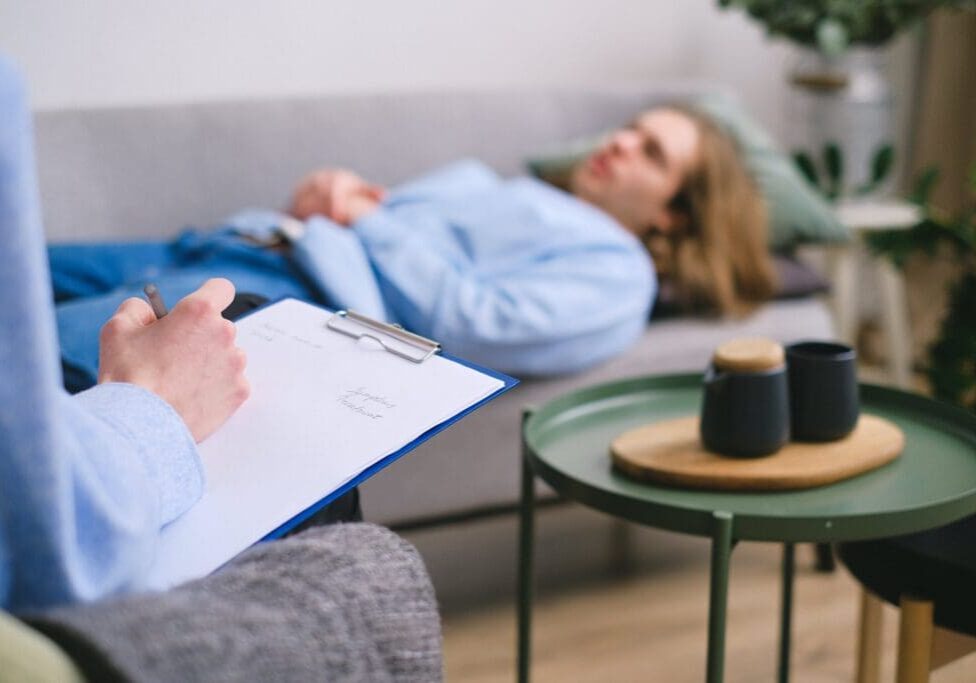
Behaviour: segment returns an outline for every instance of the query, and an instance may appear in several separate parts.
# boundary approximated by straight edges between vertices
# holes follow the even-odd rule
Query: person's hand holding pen
[[[197,290],[179,301],[168,314],[160,297],[151,305],[138,297],[125,300],[102,329],[100,337],[99,382],[125,382],[135,384],[155,393],[165,400],[181,415],[197,442],[202,441],[224,423],[248,397],[250,388],[244,375],[246,360],[244,352],[235,345],[236,328],[233,323],[222,318],[221,313],[234,298],[234,286],[227,279],[210,279]]]

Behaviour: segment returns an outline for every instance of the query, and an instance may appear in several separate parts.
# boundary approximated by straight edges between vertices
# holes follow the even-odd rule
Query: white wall
[[[391,0],[258,2],[245,0],[171,0],[167,2],[120,0],[0,0],[0,49],[18,60],[29,77],[35,108],[84,107],[329,92],[546,84],[578,84],[707,76],[736,85],[767,108],[775,104],[781,84],[777,64],[786,50],[765,44],[760,30],[737,12],[720,12],[710,0],[575,0],[542,2],[529,0]]]
[[[785,44],[769,42],[759,27],[738,11],[720,11],[713,0],[462,0],[451,2],[432,0],[166,0],[0,0],[0,49],[19,62],[27,76],[36,110],[340,92],[548,84],[580,84],[698,78],[729,84],[739,91],[755,114],[777,134],[784,134],[784,71],[792,52]]]

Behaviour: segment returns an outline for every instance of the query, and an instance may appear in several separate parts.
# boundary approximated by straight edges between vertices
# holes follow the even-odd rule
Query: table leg
[[[519,542],[517,656],[517,682],[524,683],[528,682],[531,663],[531,630],[534,516],[534,475],[529,464],[524,441],[522,447],[522,461]],[[526,412],[523,416],[523,421],[530,414]]]
[[[727,512],[719,511],[713,514],[714,526],[712,540],[709,611],[707,663],[707,683],[720,683],[724,676],[725,639],[729,573],[732,544],[733,515]]]
[[[857,665],[855,683],[880,683],[881,655],[881,637],[883,620],[882,601],[862,587],[861,592],[861,605],[860,609]]]
[[[782,570],[782,601],[781,610],[778,679],[779,683],[788,683],[789,677],[791,638],[791,627],[793,592],[793,585],[795,565],[795,548],[793,543],[784,543],[783,547]]]
[[[831,282],[831,292],[830,299],[837,335],[839,339],[853,346],[856,342],[858,309],[859,299],[857,295],[856,274],[857,276],[855,245],[844,245],[831,247],[827,252],[828,266]]]
[[[878,258],[875,267],[882,299],[882,317],[888,353],[889,370],[896,386],[901,389],[910,390],[912,385],[911,372],[912,360],[911,355],[911,331],[908,320],[905,288],[902,274],[886,259]]]

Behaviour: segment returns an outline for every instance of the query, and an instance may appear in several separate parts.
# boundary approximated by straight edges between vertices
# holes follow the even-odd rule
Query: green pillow
[[[734,138],[742,151],[746,165],[756,182],[767,204],[769,220],[769,244],[772,249],[783,250],[804,243],[842,242],[850,238],[849,232],[839,221],[829,203],[802,176],[791,159],[779,150],[769,134],[750,118],[734,99],[726,95],[714,94],[693,99],[689,103],[710,117]],[[606,137],[605,133],[575,140],[549,152],[532,157],[525,162],[529,171],[541,178],[564,185],[572,167],[586,156]]]

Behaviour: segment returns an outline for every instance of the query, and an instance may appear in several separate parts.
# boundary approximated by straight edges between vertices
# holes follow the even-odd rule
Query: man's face
[[[613,216],[632,232],[641,236],[653,227],[665,233],[676,228],[677,217],[669,209],[669,204],[684,184],[687,174],[693,169],[699,158],[700,133],[694,121],[682,112],[672,109],[660,108],[643,112],[630,126],[617,130],[595,151],[574,169],[570,184],[571,191],[580,198],[597,206]]]

